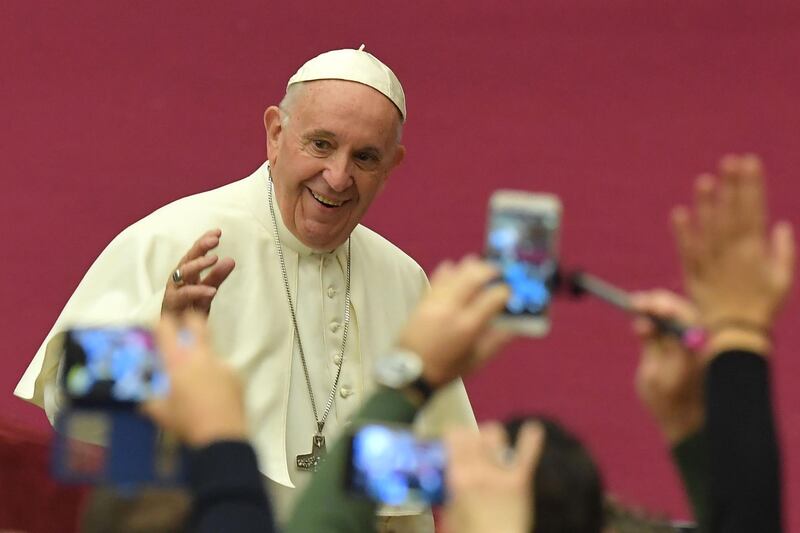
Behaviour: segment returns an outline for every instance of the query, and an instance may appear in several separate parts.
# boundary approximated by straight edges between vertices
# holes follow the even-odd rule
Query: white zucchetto
[[[363,84],[373,88],[387,97],[398,109],[404,123],[407,116],[404,91],[398,79],[391,69],[371,54],[365,51],[363,43],[358,49],[344,49],[325,52],[307,61],[288,81],[287,88],[296,83],[318,80],[333,79],[351,81]]]

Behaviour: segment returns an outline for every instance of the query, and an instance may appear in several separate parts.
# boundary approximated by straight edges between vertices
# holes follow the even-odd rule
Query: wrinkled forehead
[[[380,92],[369,86],[356,82],[341,80],[315,80],[293,85],[287,94],[289,100],[287,112],[299,128],[306,129],[321,129],[332,132],[337,135],[367,139],[373,143],[381,143],[398,140],[398,132],[402,122],[402,118],[396,106]]]

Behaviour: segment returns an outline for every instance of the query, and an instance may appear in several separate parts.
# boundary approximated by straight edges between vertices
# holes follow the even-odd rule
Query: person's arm
[[[781,531],[781,498],[779,453],[772,412],[766,356],[771,352],[771,330],[776,316],[791,287],[795,255],[792,226],[785,222],[777,224],[769,232],[761,161],[754,155],[728,155],[719,163],[719,175],[703,174],[696,179],[694,209],[679,207],[673,211],[673,223],[687,291],[697,308],[708,339],[702,355],[707,364],[705,391],[706,427],[709,456],[709,513],[710,531],[724,533],[755,531],[770,533]]]
[[[193,499],[189,530],[198,533],[214,533],[222,531],[234,531],[238,533],[268,533],[274,531],[274,521],[272,511],[267,501],[263,480],[258,468],[257,460],[253,448],[245,441],[218,441],[190,452],[188,471],[189,486]]]
[[[641,401],[651,414],[670,447],[673,460],[678,469],[696,521],[702,531],[708,531],[709,485],[708,450],[704,426],[705,410],[703,400],[703,364],[698,355],[686,349],[679,340],[658,331],[649,319],[638,316],[634,323],[634,328],[642,340],[642,351],[636,374],[636,389]],[[690,302],[668,291],[655,290],[636,294],[632,299],[632,305],[639,313],[675,320],[685,324],[695,324],[698,319],[697,312]]]
[[[462,429],[451,430],[445,437],[448,460],[447,478],[448,498],[444,516],[447,530],[459,533],[527,533],[535,530],[536,519],[532,491],[537,467],[545,444],[545,428],[538,423],[526,422],[520,430],[515,447],[510,447],[505,429],[499,424],[494,422],[482,425],[480,433]]]
[[[709,467],[711,483],[711,531],[728,533],[749,532],[775,533],[781,531],[781,490],[779,453],[771,402],[769,371],[767,360],[761,355],[743,350],[727,350],[716,356],[708,369],[706,386],[707,400],[707,428],[710,454]]]
[[[701,429],[679,441],[671,447],[672,459],[678,470],[696,522],[701,532],[708,532],[710,527],[708,511],[710,507],[710,474],[708,441],[705,429]]]
[[[240,381],[234,372],[212,352],[204,315],[193,313],[186,316],[181,329],[175,315],[168,313],[163,316],[156,330],[159,347],[170,382],[169,392],[165,398],[149,400],[142,408],[161,428],[175,433],[189,448],[188,480],[193,500],[189,528],[193,532],[235,531],[239,533],[270,533],[276,530],[254,451],[247,441],[247,429]]]

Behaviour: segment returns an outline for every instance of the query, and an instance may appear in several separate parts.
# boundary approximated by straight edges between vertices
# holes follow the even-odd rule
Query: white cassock
[[[44,408],[51,422],[60,405],[54,386],[60,356],[54,337],[74,325],[151,324],[158,320],[166,282],[179,260],[203,232],[215,228],[223,229],[220,244],[214,254],[233,257],[237,265],[214,299],[208,320],[217,352],[238,370],[244,381],[251,440],[257,452],[262,473],[270,480],[269,488],[280,522],[284,522],[299,489],[314,475],[296,470],[295,456],[309,452],[316,426],[292,325],[268,207],[268,168],[266,162],[251,176],[223,187],[175,201],[125,229],[108,245],[83,278],[15,389],[15,394]],[[276,215],[291,291],[318,411],[321,418],[338,366],[343,363],[339,386],[323,432],[330,445],[375,386],[371,371],[374,360],[389,350],[404,323],[427,288],[427,278],[417,263],[381,236],[360,225],[351,234],[351,321],[343,362],[339,359],[343,331],[347,242],[331,253],[318,253],[303,245],[284,225],[276,202]],[[446,425],[476,425],[463,384],[459,381],[439,393],[419,419],[419,429],[427,434],[435,434]],[[392,525],[398,531],[407,529],[402,524]]]

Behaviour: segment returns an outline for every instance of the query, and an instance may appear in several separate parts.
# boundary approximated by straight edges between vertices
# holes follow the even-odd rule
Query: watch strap
[[[435,392],[435,389],[421,376],[400,390],[404,395],[415,407],[420,408],[428,402]]]

